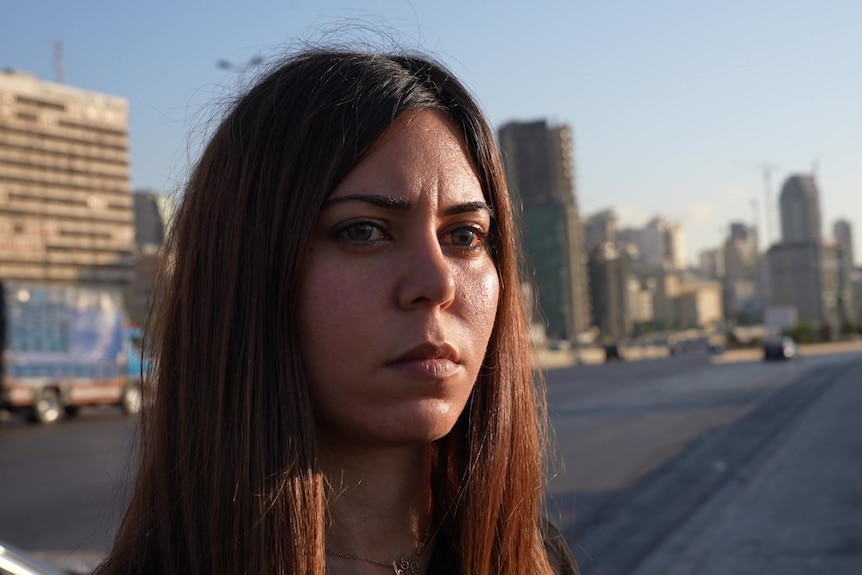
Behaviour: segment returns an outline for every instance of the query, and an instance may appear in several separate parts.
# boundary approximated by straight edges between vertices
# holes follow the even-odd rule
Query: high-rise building
[[[749,226],[743,222],[731,222],[730,227],[730,237],[737,240],[748,241],[756,234],[754,228]]]
[[[586,255],[583,245],[582,227],[576,200],[572,135],[567,125],[552,126],[543,120],[532,122],[511,122],[501,127],[498,135],[508,182],[516,206],[521,205],[523,209],[523,235],[528,269],[537,291],[536,298],[540,309],[533,316],[543,318],[546,323],[548,336],[554,339],[574,339],[590,328],[590,308],[587,284]]]
[[[822,235],[818,188],[812,175],[794,175],[787,179],[783,186],[780,198],[782,241],[769,249],[767,256],[769,275],[769,301],[771,306],[796,310],[797,321],[829,326],[835,334],[846,324],[854,321],[855,313],[846,262],[842,260],[842,247],[839,242],[824,241]]]
[[[139,252],[147,252],[160,247],[164,241],[174,212],[174,204],[170,197],[150,190],[138,190],[133,194],[134,202],[135,226],[135,243]]]
[[[723,321],[724,313],[721,283],[711,281],[702,281],[682,284],[676,303],[676,315],[680,326],[689,327],[696,327],[713,326]]]
[[[714,249],[704,250],[699,253],[699,262],[701,272],[707,279],[714,280],[723,278],[725,274],[725,254],[724,249],[716,248]]]
[[[605,242],[596,246],[589,251],[588,267],[590,296],[593,325],[599,328],[602,337],[610,341],[616,341],[626,338],[631,334],[632,326],[629,310],[628,275],[627,257],[611,242]]]
[[[613,209],[606,209],[590,216],[584,221],[584,239],[585,249],[588,251],[605,242],[617,242],[617,216]]]
[[[855,316],[857,325],[862,323],[862,270],[856,269],[850,273],[848,280],[850,300],[850,306],[851,313]]]
[[[818,187],[812,175],[803,174],[790,176],[783,185],[779,200],[781,219],[781,242],[798,242],[811,241],[818,242],[822,239],[821,218]]]
[[[135,238],[134,277],[126,292],[128,300],[128,311],[133,322],[146,323],[152,302],[151,299],[157,277],[161,267],[163,253],[160,250],[167,236],[174,215],[174,204],[171,197],[151,190],[138,190],[133,193],[135,221]]]
[[[657,216],[647,223],[642,232],[640,249],[643,260],[648,264],[655,267],[670,270],[680,270],[688,268],[688,259],[684,230],[679,224],[666,220]]]
[[[771,288],[770,304],[776,307],[795,308],[797,320],[818,325],[827,324],[835,331],[855,317],[849,283],[841,274],[840,249],[835,245],[810,240],[802,242],[782,242],[771,247],[767,254]]]
[[[642,242],[643,230],[642,228],[627,227],[617,230],[615,242],[623,244],[633,245],[637,247],[639,254]]]
[[[0,74],[0,278],[8,279],[123,286],[131,280],[134,223],[130,190],[127,103],[121,98],[39,80],[24,73],[3,70]]]
[[[760,308],[762,303],[759,298],[757,236],[754,229],[741,222],[735,222],[730,224],[730,235],[723,245],[725,268],[725,275],[723,279],[725,296],[725,312],[728,318],[735,321],[742,316],[749,316]]]
[[[853,246],[853,242],[852,225],[847,219],[840,219],[835,222],[833,226],[833,234],[842,251],[842,259],[846,273],[849,275],[855,267],[855,260]]]
[[[649,280],[643,282],[632,274],[630,274],[627,283],[627,290],[629,317],[634,329],[639,325],[652,323],[654,319],[654,314],[653,303],[655,287],[655,282]]]

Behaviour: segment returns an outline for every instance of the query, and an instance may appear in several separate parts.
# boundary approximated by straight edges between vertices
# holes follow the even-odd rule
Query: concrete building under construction
[[[545,119],[532,122],[510,122],[501,127],[498,134],[508,183],[515,205],[523,208],[521,220],[528,275],[535,285],[538,308],[534,310],[534,317],[543,320],[549,339],[575,341],[589,330],[591,324],[586,262],[581,221],[576,198],[573,143],[571,129],[567,125],[550,126]]]

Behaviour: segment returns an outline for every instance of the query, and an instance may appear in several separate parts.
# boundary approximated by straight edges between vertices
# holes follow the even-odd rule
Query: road
[[[575,550],[584,573],[628,574],[645,565],[678,531],[725,488],[735,471],[742,469],[755,475],[774,450],[769,447],[795,431],[802,416],[835,378],[862,356],[858,353],[811,357],[784,363],[753,362],[713,364],[703,355],[558,369],[547,372],[548,397],[554,435],[554,476],[549,485],[549,515],[558,523]],[[35,427],[20,421],[0,421],[0,537],[27,550],[97,554],[105,550],[122,511],[130,443],[136,420],[124,418],[116,409],[98,409],[83,413],[78,419],[47,427]]]
[[[16,419],[0,421],[0,527],[0,538],[26,550],[51,553],[61,557],[72,552],[84,557],[101,552],[107,548],[123,505],[122,480],[129,466],[130,441],[136,419],[123,416],[118,408],[85,408],[78,418],[49,426],[36,426]]]
[[[798,361],[774,363],[754,362],[715,364],[696,356],[554,370],[548,373],[548,397],[556,435],[558,475],[550,483],[550,516],[558,522],[575,552],[583,573],[657,575],[671,573],[797,573],[788,569],[774,571],[775,557],[758,557],[750,563],[764,562],[760,569],[746,570],[739,564],[719,569],[693,560],[697,568],[676,567],[674,555],[692,552],[695,542],[679,535],[696,528],[699,534],[713,528],[722,532],[722,540],[709,541],[715,547],[726,544],[731,554],[760,543],[771,532],[784,539],[768,550],[774,555],[795,555],[804,572],[862,574],[862,477],[859,473],[858,447],[862,432],[857,424],[862,385],[862,355],[855,353],[806,357]],[[854,393],[842,419],[850,456],[831,454],[814,463],[811,452],[830,446],[827,438],[820,437],[794,465],[833,468],[833,477],[808,477],[799,487],[812,493],[833,488],[846,498],[844,507],[831,500],[818,517],[833,530],[837,546],[850,566],[814,571],[802,560],[823,561],[826,551],[800,554],[805,532],[794,532],[785,524],[760,523],[761,532],[732,547],[731,536],[755,523],[741,510],[732,524],[719,526],[719,513],[700,518],[701,510],[713,508],[718,500],[732,501],[762,474],[789,438],[808,428],[823,427],[824,420],[839,413],[834,409],[803,419],[837,380]],[[784,500],[774,502],[773,507],[799,505],[790,495],[793,486],[784,485]],[[694,517],[701,523],[693,528]]]

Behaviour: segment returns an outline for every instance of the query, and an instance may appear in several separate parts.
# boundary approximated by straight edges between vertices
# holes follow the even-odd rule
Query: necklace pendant
[[[420,568],[417,562],[412,557],[408,558],[403,556],[398,560],[393,560],[391,564],[395,575],[403,575],[411,573],[416,574],[420,573]]]

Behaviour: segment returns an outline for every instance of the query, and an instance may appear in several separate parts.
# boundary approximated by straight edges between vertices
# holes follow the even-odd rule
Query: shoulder
[[[542,520],[542,534],[546,551],[547,552],[550,564],[555,574],[560,575],[578,575],[579,573],[576,563],[570,549],[561,532],[554,524],[546,520]]]

